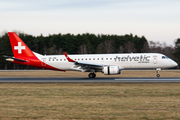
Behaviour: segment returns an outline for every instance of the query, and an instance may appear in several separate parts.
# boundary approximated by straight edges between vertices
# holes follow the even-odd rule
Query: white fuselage
[[[69,55],[70,58],[76,61],[81,62],[89,63],[94,64],[100,64],[104,66],[119,66],[120,69],[142,68],[171,68],[177,66],[177,63],[171,59],[162,54],[156,53],[134,53],[130,54],[96,54],[78,55]],[[39,60],[43,61],[43,62],[56,68],[69,71],[70,70],[81,71],[83,70],[79,68],[74,65],[74,63],[68,61],[64,55],[45,55],[43,56],[35,53]]]

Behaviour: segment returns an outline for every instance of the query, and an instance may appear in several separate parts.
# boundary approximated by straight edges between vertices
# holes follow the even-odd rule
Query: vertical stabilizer
[[[34,54],[29,48],[19,37],[16,33],[12,32],[8,32],[8,33],[10,40],[11,45],[13,53],[15,58],[29,58],[36,57]]]

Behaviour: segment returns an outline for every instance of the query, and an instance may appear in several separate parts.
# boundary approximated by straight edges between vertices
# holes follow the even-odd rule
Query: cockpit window
[[[170,59],[166,56],[162,56],[162,59]]]

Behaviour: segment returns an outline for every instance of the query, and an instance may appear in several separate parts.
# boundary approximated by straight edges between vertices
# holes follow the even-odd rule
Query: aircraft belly
[[[54,67],[60,69],[65,70],[69,69],[68,70],[73,66],[73,63],[67,62],[48,62],[47,64]]]

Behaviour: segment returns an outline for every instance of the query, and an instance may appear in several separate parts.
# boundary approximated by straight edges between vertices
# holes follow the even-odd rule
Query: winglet
[[[64,52],[65,53],[63,53],[69,62],[76,62],[74,60],[70,59],[68,55]]]

